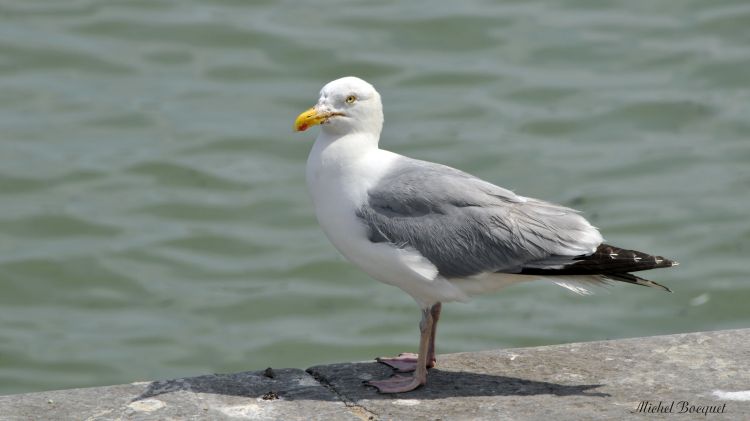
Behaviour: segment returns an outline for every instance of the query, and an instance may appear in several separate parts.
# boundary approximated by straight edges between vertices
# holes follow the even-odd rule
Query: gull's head
[[[373,86],[364,80],[351,76],[331,81],[320,90],[320,96],[316,105],[299,115],[295,121],[294,126],[294,131],[303,131],[314,125],[321,125],[323,132],[336,135],[343,135],[356,132],[371,134],[379,136],[383,123],[382,106],[380,96]]]

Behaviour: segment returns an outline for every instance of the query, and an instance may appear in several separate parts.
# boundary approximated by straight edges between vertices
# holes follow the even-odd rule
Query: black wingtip
[[[667,292],[672,293],[673,291],[668,287],[664,285],[654,281],[648,280],[638,277],[636,277],[639,281],[643,281],[645,286],[651,286],[659,288]]]
[[[668,287],[657,282],[648,280],[643,280],[647,282],[646,283],[642,283],[638,282],[639,285],[654,287],[661,289],[666,292],[673,293],[673,291]],[[644,278],[640,278],[638,279],[642,279]]]
[[[613,280],[628,283],[644,286],[658,288],[667,292],[672,293],[673,291],[668,287],[657,282],[645,279],[634,275],[630,273],[616,273],[614,274],[605,274],[606,277]]]

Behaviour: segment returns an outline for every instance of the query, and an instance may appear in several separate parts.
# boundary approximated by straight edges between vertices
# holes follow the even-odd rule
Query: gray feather
[[[370,242],[389,242],[398,248],[410,247],[417,250],[438,268],[440,274],[445,277],[464,277],[486,272],[520,272],[526,263],[564,260],[571,256],[591,253],[601,241],[598,232],[572,209],[533,199],[529,199],[455,169],[437,164],[405,158],[398,161],[378,184],[368,192],[368,200],[356,213],[368,228]]]

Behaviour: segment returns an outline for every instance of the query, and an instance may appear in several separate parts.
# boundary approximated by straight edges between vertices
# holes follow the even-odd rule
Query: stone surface
[[[387,378],[393,371],[382,365],[369,363],[337,364],[309,368],[308,372],[333,389],[351,405],[358,405],[382,419],[447,420],[477,419],[546,420],[619,420],[627,418],[690,420],[694,419],[727,420],[750,419],[750,329],[746,329],[561,345],[540,347],[444,355],[439,357],[437,368],[430,370],[426,387],[400,395],[381,395],[360,383],[365,380]],[[687,401],[692,405],[727,405],[722,414],[679,413],[681,401]],[[648,401],[658,408],[658,401],[667,406],[675,401],[672,414],[638,413],[637,409],[643,401]],[[726,398],[744,396],[746,400],[730,400]]]
[[[485,419],[537,420],[666,419],[738,420],[750,419],[750,329],[745,329],[493,351],[438,356],[438,368],[430,370],[427,387],[401,395],[381,395],[361,382],[391,376],[392,370],[378,363],[347,363],[313,367],[307,370],[283,369],[206,376],[114,386],[4,396],[0,397],[0,420],[211,420],[234,419],[269,420],[462,420]],[[680,413],[682,400],[694,406],[723,408],[723,413]],[[639,413],[644,401],[648,401],[654,409],[671,407],[672,413]]]
[[[275,369],[270,372],[264,371],[209,375],[175,380],[136,383],[125,385],[34,393],[0,397],[0,420],[85,420],[89,421],[120,420],[235,420],[239,419],[264,420],[359,420],[355,410],[349,410],[337,395],[323,386],[303,370],[295,369]]]

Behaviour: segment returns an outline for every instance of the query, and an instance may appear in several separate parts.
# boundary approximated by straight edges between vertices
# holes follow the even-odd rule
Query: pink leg
[[[417,364],[418,354],[406,352],[408,353],[401,353],[396,357],[377,357],[376,361],[387,365],[393,368],[398,372],[411,372],[415,371]],[[435,340],[437,324],[439,319],[442,306],[441,303],[437,303],[430,308],[430,310],[433,320],[432,328],[430,334],[429,346],[427,356],[427,368],[432,368],[436,365],[435,350]]]
[[[438,323],[442,307],[442,304],[438,302],[432,306],[430,310],[432,315],[433,321],[430,338],[428,353],[428,368],[434,367],[436,363],[435,348],[435,343],[437,323]]]
[[[433,336],[434,319],[432,309],[424,309],[422,312],[422,319],[420,323],[420,338],[419,353],[417,357],[416,365],[414,374],[411,376],[396,375],[386,380],[372,381],[367,382],[366,384],[377,388],[380,393],[399,393],[411,391],[426,383],[427,377],[427,366],[428,364],[427,357],[429,353],[431,335]]]

